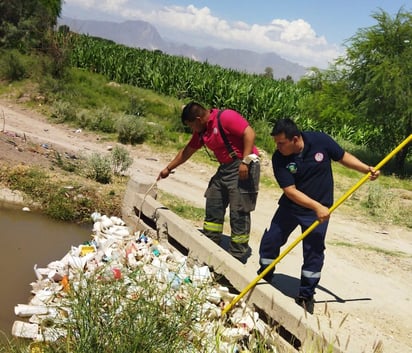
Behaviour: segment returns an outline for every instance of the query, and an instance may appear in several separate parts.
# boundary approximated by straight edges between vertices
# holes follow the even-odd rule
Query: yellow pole
[[[256,285],[259,280],[260,280],[268,273],[303,239],[319,225],[319,221],[317,220],[298,237],[263,271],[251,282],[243,289],[241,293],[236,296],[222,311],[222,316],[226,314],[246,293]],[[354,192],[363,184],[367,181],[370,175],[370,172],[363,177],[349,190],[337,201],[329,208],[330,213],[334,211],[338,207]],[[412,141],[412,133],[407,138],[392,151],[374,167],[375,170],[379,170],[396,154],[409,143]]]

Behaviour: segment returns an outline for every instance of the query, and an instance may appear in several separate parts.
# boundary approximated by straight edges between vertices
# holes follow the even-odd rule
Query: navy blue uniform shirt
[[[299,154],[293,154],[289,156],[283,156],[277,149],[272,156],[272,164],[275,177],[280,187],[283,188],[293,185],[299,190],[311,198],[319,202],[325,206],[330,207],[333,203],[333,177],[331,165],[331,160],[337,161],[343,158],[344,150],[329,136],[322,132],[302,132],[302,136],[304,141],[304,150]],[[283,194],[279,200],[279,205],[290,207],[296,210],[304,210],[306,209],[294,203]]]

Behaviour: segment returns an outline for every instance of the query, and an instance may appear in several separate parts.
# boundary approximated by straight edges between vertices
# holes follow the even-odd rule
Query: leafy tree
[[[273,68],[269,67],[266,67],[263,74],[262,75],[262,76],[272,79],[274,78],[274,73]]]
[[[360,29],[349,41],[346,56],[339,62],[344,66],[343,77],[348,85],[347,91],[351,100],[356,108],[358,116],[363,120],[357,122],[371,132],[369,146],[379,152],[387,153],[412,133],[412,13],[406,12],[401,8],[393,18],[387,13],[382,10],[371,15],[378,23],[370,28]],[[396,155],[396,166],[399,172],[403,169],[408,150],[407,146],[404,150]]]
[[[360,144],[365,144],[365,140],[357,136],[356,117],[354,110],[353,104],[348,96],[348,87],[347,82],[343,77],[342,71],[333,66],[324,72],[314,68],[303,78],[298,82],[298,86],[311,92],[311,94],[305,96],[298,102],[300,111],[299,118],[299,122],[301,126],[309,126],[313,129],[317,129],[322,130],[334,136]],[[359,136],[363,137],[363,133]]]
[[[0,47],[7,48],[16,48],[23,51],[27,51],[33,48],[38,48],[47,47],[47,37],[51,29],[56,25],[58,16],[60,15],[62,6],[62,0],[0,0]]]
[[[291,75],[288,75],[283,79],[282,80],[293,83],[294,81]]]

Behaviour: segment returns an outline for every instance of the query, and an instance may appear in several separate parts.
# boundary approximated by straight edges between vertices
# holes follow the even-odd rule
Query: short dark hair
[[[181,120],[184,125],[189,121],[189,122],[193,121],[198,117],[203,117],[206,113],[207,111],[205,107],[200,104],[196,102],[192,101],[193,102],[188,103],[183,109],[181,116]]]
[[[295,122],[292,119],[288,118],[282,118],[277,121],[274,126],[272,130],[271,135],[274,136],[284,133],[286,138],[290,140],[295,136],[299,136],[302,134],[301,133]]]

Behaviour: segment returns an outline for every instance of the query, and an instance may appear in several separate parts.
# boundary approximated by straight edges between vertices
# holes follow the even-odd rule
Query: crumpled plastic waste
[[[14,313],[28,321],[15,321],[12,328],[12,336],[31,339],[35,342],[51,342],[66,336],[63,324],[57,327],[42,325],[43,320],[62,322],[67,318],[60,317],[62,310],[58,310],[61,301],[67,294],[71,287],[76,288],[76,281],[80,281],[79,273],[85,273],[89,276],[99,273],[107,282],[121,280],[128,281],[129,274],[138,267],[142,268],[148,278],[153,278],[159,285],[178,294],[166,296],[164,304],[172,306],[173,302],[189,294],[185,293],[185,286],[202,288],[204,292],[204,301],[201,305],[194,328],[202,333],[203,341],[213,345],[215,332],[220,331],[222,341],[219,347],[219,352],[240,352],[236,345],[236,341],[257,333],[271,341],[275,341],[276,333],[259,318],[259,314],[248,307],[241,301],[231,310],[229,319],[223,320],[221,317],[222,309],[236,297],[229,289],[216,283],[208,266],[188,265],[187,258],[167,244],[160,243],[141,230],[133,234],[119,217],[111,217],[95,212],[91,216],[94,223],[92,239],[77,246],[73,246],[61,260],[53,261],[44,268],[39,268],[35,264],[34,269],[37,281],[31,283],[33,297],[28,304],[16,304]],[[127,296],[133,296],[137,290],[136,286],[130,285]],[[208,352],[208,348],[204,347],[203,352]]]

